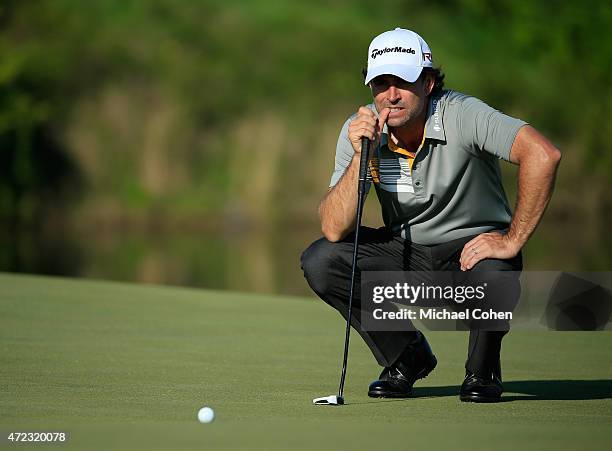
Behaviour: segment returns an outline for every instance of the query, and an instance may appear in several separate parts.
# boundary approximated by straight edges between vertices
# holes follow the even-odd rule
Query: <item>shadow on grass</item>
[[[519,393],[519,395],[512,395],[504,396],[504,401],[527,400],[581,400],[608,399],[612,398],[612,380],[536,380],[534,381],[512,381],[504,383],[504,389],[506,393]]]
[[[502,402],[533,400],[579,400],[612,399],[612,380],[534,380],[530,381],[512,381],[504,382],[504,393],[513,393],[502,396]],[[414,398],[431,398],[453,396],[458,396],[460,386],[440,386],[438,387],[415,387],[411,398],[395,399],[377,399],[370,402],[391,402],[408,401]]]

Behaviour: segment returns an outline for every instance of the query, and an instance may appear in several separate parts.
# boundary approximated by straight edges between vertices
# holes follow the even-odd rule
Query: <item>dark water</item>
[[[73,228],[44,233],[22,229],[13,233],[0,230],[0,271],[81,277],[141,283],[162,284],[276,294],[312,295],[302,275],[299,259],[301,252],[319,235],[318,226],[312,225],[295,232],[295,227],[285,227],[273,230],[227,230],[212,232],[108,231],[77,231]],[[598,230],[569,237],[552,219],[543,223],[524,250],[525,270],[562,270],[583,271],[612,269],[612,237]]]
[[[299,260],[302,251],[316,236],[316,232],[282,233],[271,232],[227,233],[162,233],[146,232],[80,233],[60,231],[42,234],[27,231],[11,234],[3,233],[1,237],[0,271],[29,273],[196,287],[266,293],[278,293],[298,295],[310,294],[302,275]]]

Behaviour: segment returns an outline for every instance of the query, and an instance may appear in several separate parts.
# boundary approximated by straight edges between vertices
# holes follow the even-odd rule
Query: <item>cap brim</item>
[[[380,75],[393,75],[411,83],[416,81],[419,77],[422,71],[423,67],[416,66],[396,65],[382,65],[369,69],[368,69],[365,81],[365,85],[369,84],[371,80]]]

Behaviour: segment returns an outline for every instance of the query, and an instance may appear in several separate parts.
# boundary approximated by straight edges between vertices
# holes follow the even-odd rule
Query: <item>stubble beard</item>
[[[419,118],[422,114],[424,107],[424,103],[415,108],[410,110],[405,107],[402,111],[402,116],[393,118],[389,117],[387,120],[387,126],[393,128],[408,128],[412,125],[417,123]]]

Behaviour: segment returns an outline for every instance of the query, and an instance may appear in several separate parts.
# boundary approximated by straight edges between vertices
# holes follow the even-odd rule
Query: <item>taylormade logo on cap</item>
[[[393,48],[385,47],[385,48],[381,50],[375,49],[372,50],[371,55],[371,59],[375,59],[378,56],[384,54],[382,53],[395,52],[399,52],[410,53],[415,54],[415,53],[414,49],[410,48],[407,49],[402,47],[397,47]]]
[[[368,50],[368,64],[365,82],[366,86],[374,78],[380,75],[394,75],[410,82],[416,81],[424,67],[433,67],[433,57],[428,45],[417,33],[406,29],[398,28],[382,33],[373,39]]]

